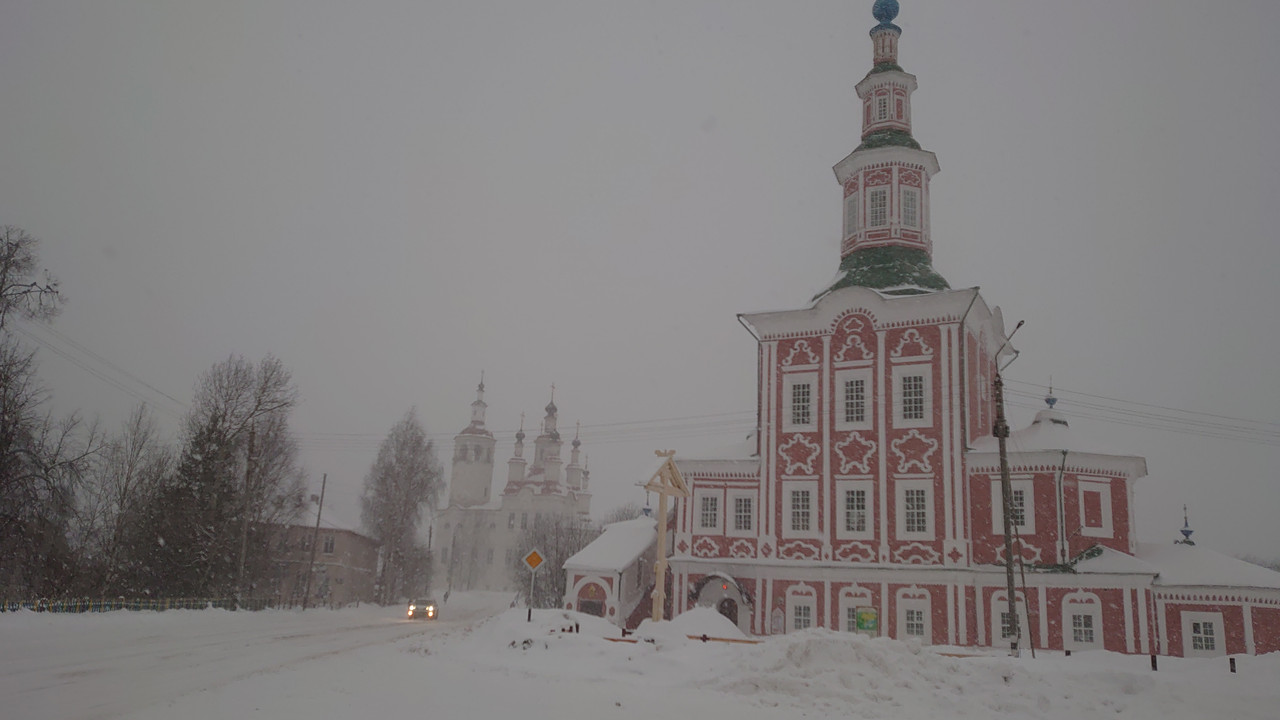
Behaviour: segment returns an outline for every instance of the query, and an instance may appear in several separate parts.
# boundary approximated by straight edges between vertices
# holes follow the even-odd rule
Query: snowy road
[[[212,628],[202,613],[230,614],[219,611],[170,611],[163,613],[113,613],[117,618],[112,623],[95,616],[42,615],[7,624],[0,615],[0,717],[27,720],[83,720],[128,717],[143,707],[168,703],[187,694],[218,688],[256,675],[294,668],[306,662],[418,635],[432,635],[461,627],[505,609],[509,596],[495,596],[485,601],[445,611],[439,621],[429,623],[404,620],[401,608],[370,607],[338,612],[315,610],[306,613],[283,611],[236,614],[236,622],[221,622]],[[68,633],[68,625],[82,625]]]
[[[695,610],[637,633],[651,642],[619,643],[617,628],[603,620],[558,610],[506,611],[509,595],[459,593],[443,608],[441,621],[417,624],[401,619],[401,609],[368,607],[338,611],[235,613],[214,610],[57,615],[29,613],[0,614],[0,720],[254,720],[329,720],[419,718],[470,720],[476,718],[649,720],[654,717],[709,717],[754,720],[857,718],[864,720],[1090,720],[1107,717],[1171,720],[1223,717],[1235,720],[1274,720],[1280,701],[1280,655],[1238,658],[1238,673],[1229,673],[1226,658],[1161,658],[1159,672],[1151,672],[1147,657],[1098,652],[1011,659],[996,651],[962,658],[939,653],[947,649],[813,629],[769,638],[758,644],[697,642],[688,636],[736,637],[737,629],[711,609]]]

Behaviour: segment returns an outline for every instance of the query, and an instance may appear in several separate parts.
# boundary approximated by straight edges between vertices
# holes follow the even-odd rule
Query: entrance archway
[[[717,604],[717,611],[735,625],[738,625],[738,604],[733,598],[725,597]]]

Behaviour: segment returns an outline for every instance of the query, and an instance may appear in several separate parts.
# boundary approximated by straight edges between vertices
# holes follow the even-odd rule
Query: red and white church
[[[931,267],[930,192],[939,162],[912,137],[912,98],[917,79],[898,64],[897,1],[876,0],[873,68],[855,88],[863,104],[861,144],[833,168],[844,195],[840,274],[829,288],[800,309],[740,315],[758,342],[758,434],[740,457],[674,459],[690,496],[677,503],[669,542],[671,614],[702,606],[716,607],[747,633],[766,635],[817,627],[946,645],[1007,647],[1010,642],[1004,533],[1011,531],[1026,574],[1015,590],[1021,647],[1191,656],[1280,652],[1280,574],[1189,543],[1139,544],[1134,537],[1134,483],[1147,474],[1144,458],[1100,451],[1075,441],[1067,417],[1050,402],[1030,426],[1009,437],[1013,527],[1005,528],[991,381],[1013,352],[999,309],[989,305],[976,288],[954,289]],[[605,597],[612,617],[636,616],[611,584],[624,568],[592,568],[569,568],[570,607],[578,596]],[[642,553],[622,553],[633,564]]]

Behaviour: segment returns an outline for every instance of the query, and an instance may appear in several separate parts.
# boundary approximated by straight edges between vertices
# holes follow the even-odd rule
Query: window
[[[1183,611],[1181,615],[1182,633],[1182,654],[1186,657],[1211,657],[1225,655],[1228,649],[1226,639],[1223,633],[1224,625],[1222,612],[1195,612]]]
[[[857,424],[864,423],[866,419],[866,380],[862,378],[853,378],[844,380],[844,399],[843,406],[844,422],[850,424]]]
[[[903,188],[901,200],[902,202],[902,222],[904,226],[915,228],[919,226],[919,217],[918,204],[919,196],[917,190],[909,188]]]
[[[933,423],[931,366],[919,363],[893,366],[893,387],[896,394],[892,402],[894,423],[895,427],[917,428],[930,427]]]
[[[1011,478],[1012,499],[1011,514],[1015,528],[1020,535],[1033,535],[1035,531],[1035,515],[1034,486],[1030,475]],[[996,535],[1004,535],[1004,504],[1002,486],[998,476],[992,478],[991,496],[992,500],[992,532]]]
[[[1097,478],[1097,480],[1086,480],[1083,476],[1078,486],[1079,521],[1080,535],[1087,537],[1099,537],[1108,538],[1113,537],[1113,528],[1111,488],[1110,481],[1104,478]]]
[[[873,412],[872,401],[872,376],[870,368],[848,368],[836,370],[833,389],[837,393],[834,417],[836,430],[864,430],[871,429]],[[851,354],[860,360],[860,354],[856,350]]]
[[[783,375],[782,398],[783,404],[781,420],[784,432],[802,432],[815,430],[817,426],[818,380],[818,372],[788,372]]]
[[[904,624],[905,632],[904,634],[909,637],[924,637],[925,633],[924,611],[917,609],[907,609],[905,612],[905,620]]]
[[[811,528],[811,494],[809,490],[792,490],[790,494],[791,502],[791,530],[797,532],[808,532]]]
[[[1011,521],[1015,528],[1020,529],[1026,526],[1025,499],[1025,491],[1021,489],[1013,489],[1011,492],[1011,502],[1010,515]]]
[[[904,493],[905,507],[905,524],[904,529],[906,533],[924,533],[928,531],[928,512],[927,491],[923,489],[906,489]]]
[[[858,229],[858,222],[860,198],[860,192],[856,192],[845,198],[844,214],[844,237],[848,238],[854,235]]]
[[[521,513],[521,521],[520,526],[522,530],[528,529],[528,513]]]
[[[910,540],[934,540],[936,531],[933,507],[934,480],[921,478],[917,479],[897,479],[893,481],[894,486],[895,508],[894,517],[896,538]]]
[[[888,118],[889,103],[888,98],[884,96],[877,97],[876,111],[877,121],[882,121]]]
[[[1093,644],[1095,640],[1093,619],[1093,615],[1081,615],[1077,614],[1072,616],[1072,638],[1074,643],[1079,644]]]
[[[812,627],[812,608],[808,605],[796,605],[793,610],[793,630],[803,630]]]
[[[844,528],[847,533],[864,533],[867,529],[867,491],[862,489],[851,489],[844,492],[843,512],[844,516]]]
[[[1011,619],[1012,616],[1005,610],[1000,613],[1000,635],[1001,639],[1011,639],[1017,634],[1014,623]]]
[[[791,425],[812,425],[811,391],[809,383],[794,383],[791,388],[792,397],[791,412]]]
[[[907,420],[920,420],[924,418],[925,399],[924,394],[924,379],[922,375],[907,375],[902,378],[901,390],[902,410],[902,417]]]
[[[326,554],[333,554],[335,547],[335,539],[333,535],[325,535],[323,542],[323,552]]]
[[[508,529],[514,529],[515,525],[515,513],[509,513],[508,522],[508,526],[507,524]]]
[[[1216,651],[1216,645],[1214,623],[1210,621],[1205,621],[1201,622],[1193,622],[1191,626],[1191,646],[1193,650],[1206,651]]]
[[[835,483],[834,508],[836,515],[833,522],[837,540],[870,540],[875,538],[876,526],[874,509],[875,497],[875,485],[873,480],[853,479],[837,479]]]
[[[718,497],[714,496],[701,496],[700,519],[700,524],[703,529],[714,529],[718,528]]]
[[[494,550],[491,548],[487,550],[486,557],[486,565],[493,565],[494,555]]]
[[[888,197],[888,193],[887,189],[882,188],[869,191],[869,226],[874,227],[881,227],[887,225]]]
[[[741,531],[751,531],[753,528],[753,499],[749,497],[738,497],[734,499],[734,530]]]
[[[857,632],[857,623],[858,607],[851,605],[846,607],[845,612],[845,631],[850,632]]]
[[[916,638],[923,642],[932,642],[932,625],[931,621],[932,601],[928,591],[917,588],[905,588],[898,591],[897,596],[898,609],[896,614],[897,630],[896,638],[903,640]]]

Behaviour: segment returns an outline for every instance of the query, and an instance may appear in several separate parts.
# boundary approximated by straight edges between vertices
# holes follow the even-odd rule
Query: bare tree
[[[441,483],[441,468],[435,456],[433,443],[429,442],[413,408],[395,425],[381,444],[376,459],[366,477],[361,502],[362,522],[366,531],[380,542],[380,568],[377,599],[384,605],[399,600],[411,571],[411,559],[420,552],[418,533],[424,507],[435,506]]]
[[[541,608],[551,608],[562,607],[566,590],[566,577],[563,568],[567,560],[599,536],[601,529],[586,518],[575,514],[542,514],[535,516],[534,523],[521,535],[517,557],[523,557],[536,548],[545,559],[535,576],[532,605]],[[530,572],[523,563],[517,563],[513,569],[513,577],[522,596],[529,594]]]
[[[119,434],[107,440],[90,471],[78,510],[80,551],[84,571],[95,576],[87,579],[88,585],[101,593],[126,593],[133,589],[121,583],[121,562],[125,552],[128,524],[136,520],[137,513],[171,474],[174,467],[173,448],[160,440],[152,412],[143,404],[136,407],[124,423]]]
[[[0,228],[0,331],[5,328],[7,319],[11,313],[24,318],[36,320],[49,320],[60,311],[62,299],[59,294],[57,281],[46,271],[38,275],[37,239],[20,228],[6,225]]]
[[[77,488],[99,443],[95,428],[85,428],[76,415],[57,421],[42,409],[49,396],[36,377],[35,353],[23,347],[6,326],[11,315],[33,320],[48,320],[58,313],[61,301],[56,282],[47,274],[37,279],[36,239],[17,227],[0,227],[0,559],[0,592],[49,594],[67,592],[73,585],[75,566],[70,537]]]

